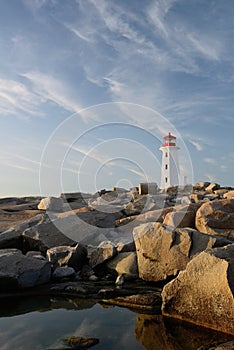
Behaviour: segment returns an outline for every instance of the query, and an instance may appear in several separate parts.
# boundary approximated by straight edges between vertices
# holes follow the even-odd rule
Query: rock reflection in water
[[[195,350],[202,346],[217,342],[225,342],[232,339],[232,336],[207,329],[195,326],[191,324],[170,318],[166,318],[160,315],[152,315],[138,314],[136,322],[135,332],[135,336],[139,343],[143,346],[145,350]]]
[[[8,298],[4,298],[0,299],[0,317],[10,317],[30,313],[34,311],[43,312],[49,311],[57,309],[76,310],[89,309],[95,305],[96,301],[89,299],[85,299],[62,297],[55,297],[38,296],[34,297],[28,297]]]

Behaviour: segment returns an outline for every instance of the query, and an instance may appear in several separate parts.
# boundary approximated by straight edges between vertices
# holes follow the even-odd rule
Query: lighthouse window
[[[168,164],[165,164],[165,168],[167,171],[168,167]]]
[[[169,178],[165,177],[165,181],[167,184],[168,179]]]
[[[165,157],[168,157],[168,152],[166,152],[165,155]]]

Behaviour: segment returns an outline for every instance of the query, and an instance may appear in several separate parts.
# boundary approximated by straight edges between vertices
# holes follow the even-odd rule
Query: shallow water
[[[140,314],[125,308],[115,307],[104,307],[91,300],[86,300],[62,298],[34,297],[36,298],[18,299],[19,300],[8,299],[0,301],[0,350],[7,350],[13,349],[22,350],[61,349],[66,348],[63,343],[62,339],[69,336],[88,337],[92,337],[99,338],[100,343],[91,348],[97,350],[123,350],[127,349],[166,350],[180,349],[195,350],[200,346],[212,343],[216,341],[226,341],[233,338],[224,334],[197,327],[158,315]]]

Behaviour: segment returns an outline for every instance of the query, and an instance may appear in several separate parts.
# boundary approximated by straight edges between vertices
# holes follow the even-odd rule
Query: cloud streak
[[[79,112],[82,108],[76,101],[69,96],[65,87],[63,83],[57,79],[50,75],[49,75],[36,71],[25,73],[21,75],[29,80],[32,84],[35,92],[37,94],[46,101],[51,101],[55,103],[61,107],[71,112]]]
[[[24,84],[17,81],[5,79],[0,79],[0,108],[1,114],[6,115],[15,115],[23,119],[27,116],[37,116],[41,117],[45,115],[38,109],[41,104],[41,99],[35,94],[28,89]]]

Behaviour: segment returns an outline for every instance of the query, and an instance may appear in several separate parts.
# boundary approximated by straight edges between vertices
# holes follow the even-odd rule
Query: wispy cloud
[[[72,25],[70,24],[66,24],[66,23],[64,24],[66,28],[76,35],[79,39],[81,39],[86,42],[91,43],[93,43],[93,39],[88,36],[87,33],[83,34],[80,29],[78,29]]]
[[[204,56],[206,58],[212,60],[219,60],[220,54],[221,53],[218,47],[214,45],[213,46],[214,41],[210,41],[210,37],[206,42],[204,39],[204,35],[202,38],[197,36],[196,34],[192,34],[192,33],[187,35],[188,41],[190,41],[192,44],[193,49]]]
[[[168,37],[169,36],[169,32],[168,27],[165,20],[165,16],[172,6],[176,1],[177,0],[170,0],[166,1],[162,0],[159,0],[159,1],[151,3],[147,10],[148,18],[150,21],[156,28],[164,37]]]
[[[67,110],[73,112],[78,112],[82,109],[80,105],[73,99],[69,95],[64,83],[50,75],[45,74],[37,71],[27,72],[21,75],[26,78],[33,84],[33,88],[36,94],[38,95],[46,101],[51,101],[62,107]]]
[[[203,149],[203,148],[202,144],[197,141],[193,140],[189,140],[190,143],[195,147],[197,151],[202,151]]]
[[[10,115],[17,116],[20,118],[24,118],[32,116],[44,116],[44,114],[38,109],[41,104],[41,98],[36,94],[32,92],[22,83],[17,81],[4,79],[0,79],[0,108],[1,114],[6,115]]]
[[[35,172],[35,168],[34,170],[33,168],[18,164],[15,164],[8,161],[4,162],[3,165],[7,167],[11,167],[16,169],[28,172],[33,173]]]
[[[207,164],[215,165],[217,163],[216,159],[207,157],[205,159],[204,157],[204,162],[209,163]]]
[[[125,85],[116,80],[106,77],[103,78],[105,82],[107,82],[108,85],[110,90],[113,94],[118,95],[118,94],[123,92],[123,89],[126,89]]]

